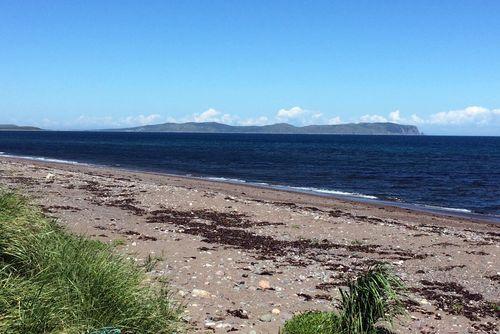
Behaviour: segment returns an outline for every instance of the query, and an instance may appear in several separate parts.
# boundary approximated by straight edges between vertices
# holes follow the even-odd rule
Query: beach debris
[[[45,180],[48,181],[53,181],[55,177],[55,174],[51,173],[49,173],[45,176]]]

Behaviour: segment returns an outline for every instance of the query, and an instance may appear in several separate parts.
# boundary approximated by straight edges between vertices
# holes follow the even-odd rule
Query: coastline
[[[0,158],[13,159],[15,162],[17,159],[50,164],[58,164],[74,166],[83,166],[99,168],[106,168],[133,173],[136,172],[169,177],[212,182],[217,183],[230,184],[238,186],[251,187],[293,193],[297,193],[333,199],[339,201],[344,201],[369,205],[398,208],[405,211],[410,210],[420,214],[429,214],[446,217],[455,218],[490,224],[500,224],[500,216],[474,213],[469,210],[460,208],[448,208],[430,205],[385,200],[369,195],[350,193],[339,191],[281,185],[277,185],[257,182],[249,182],[245,180],[231,179],[220,177],[200,176],[186,175],[135,168],[127,168],[73,161],[62,160],[53,158],[22,156],[11,155],[4,152],[0,152]]]
[[[33,199],[47,215],[55,217],[69,231],[115,245],[118,251],[141,265],[150,256],[159,259],[151,276],[169,278],[175,297],[187,305],[186,319],[195,333],[235,331],[245,333],[277,333],[281,325],[295,313],[310,310],[328,310],[346,279],[379,261],[389,262],[409,286],[411,301],[406,305],[411,316],[396,321],[394,333],[430,332],[435,333],[470,333],[470,329],[480,333],[494,333],[498,328],[498,319],[491,305],[498,302],[500,291],[498,286],[500,261],[500,230],[497,224],[394,207],[298,192],[288,191],[181,176],[78,164],[69,164],[0,157],[0,185],[17,190]],[[270,320],[261,321],[262,315],[270,315]]]

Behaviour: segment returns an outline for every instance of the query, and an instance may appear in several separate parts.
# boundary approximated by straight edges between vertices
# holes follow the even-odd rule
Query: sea
[[[418,136],[303,135],[269,134],[225,134],[169,133],[36,131],[32,132],[0,132],[0,155],[48,161],[116,167],[126,169],[197,177],[226,182],[237,183],[344,198],[366,202],[376,202],[413,209],[453,215],[468,216],[500,223],[500,137]]]

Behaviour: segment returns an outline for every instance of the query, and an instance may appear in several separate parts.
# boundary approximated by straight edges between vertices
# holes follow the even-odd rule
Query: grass
[[[148,255],[144,261],[144,263],[142,266],[146,272],[150,272],[154,270],[159,262],[163,261],[163,257],[159,256],[154,256],[150,254],[148,254]]]
[[[113,253],[111,247],[105,244],[65,232],[53,221],[45,217],[24,198],[16,194],[0,191],[0,332],[5,334],[22,333],[58,333],[73,334],[106,332],[102,328],[109,327],[109,332],[126,334],[153,333],[179,333],[182,329],[180,318],[181,310],[179,306],[171,301],[166,285],[159,283],[146,285],[145,273],[129,261]]]
[[[392,322],[395,316],[405,313],[399,296],[405,289],[403,282],[391,270],[387,265],[377,264],[361,275],[355,280],[349,282],[347,290],[340,290],[341,295],[339,312],[307,312],[296,316],[286,322],[282,331],[283,334],[307,334],[311,333],[322,334],[369,334],[382,332],[376,326],[378,322],[385,321]]]

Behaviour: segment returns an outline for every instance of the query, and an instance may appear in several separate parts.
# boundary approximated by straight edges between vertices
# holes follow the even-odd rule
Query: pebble
[[[272,318],[272,315],[270,314],[266,314],[262,315],[259,319],[260,321],[265,322],[271,322]]]
[[[191,295],[194,297],[210,298],[211,296],[209,292],[205,290],[199,289],[193,289]]]
[[[216,323],[212,321],[205,321],[205,325],[204,323],[205,328],[212,329],[214,329],[216,325]]]
[[[275,315],[278,315],[282,312],[277,308],[273,308],[275,309],[272,309],[271,313]]]
[[[271,287],[270,282],[267,280],[260,280],[259,283],[259,288],[264,289],[262,290],[270,289]]]

